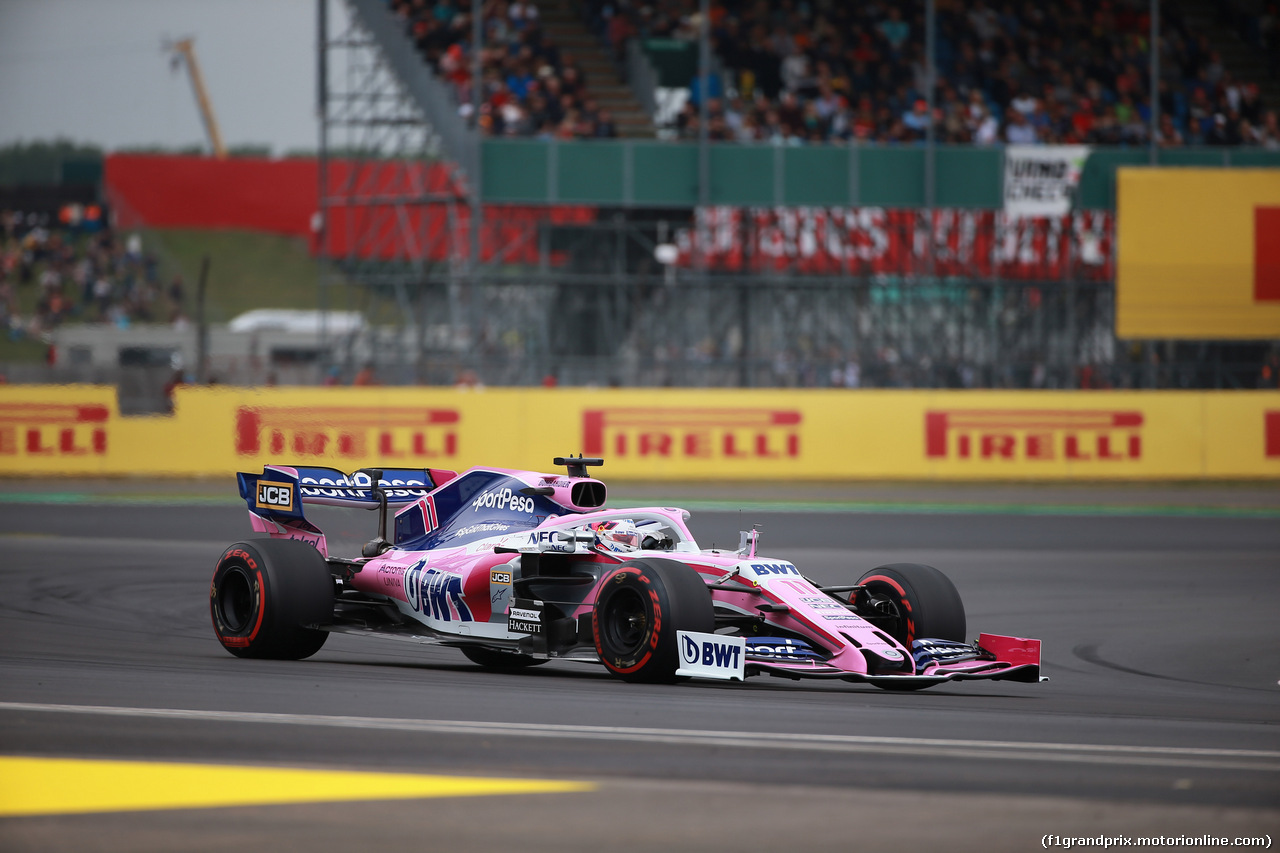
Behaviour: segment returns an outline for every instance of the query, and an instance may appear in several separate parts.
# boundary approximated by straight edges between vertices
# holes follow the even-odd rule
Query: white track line
[[[724,731],[409,719],[277,713],[0,702],[0,711],[79,714],[122,717],[311,726],[352,729],[486,736],[674,744],[680,745],[861,753],[1121,765],[1159,766],[1280,772],[1280,751],[1177,747],[1139,746],[816,734]]]

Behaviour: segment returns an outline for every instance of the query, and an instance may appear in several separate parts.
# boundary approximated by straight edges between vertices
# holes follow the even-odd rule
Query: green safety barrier
[[[548,141],[494,139],[483,142],[482,192],[486,201],[540,204],[587,204],[646,207],[688,207],[700,204],[697,144],[635,140]],[[926,150],[919,146],[836,146],[784,147],[761,145],[713,144],[709,149],[707,202],[718,206],[871,206],[913,209],[926,206]],[[1002,207],[1003,153],[1000,147],[938,146],[935,161],[935,206],[948,208],[995,209]],[[1096,147],[1086,164],[1077,194],[1080,209],[1114,209],[1116,168],[1149,164],[1147,149]],[[1253,148],[1168,149],[1159,153],[1160,166],[1280,167],[1280,152]]]

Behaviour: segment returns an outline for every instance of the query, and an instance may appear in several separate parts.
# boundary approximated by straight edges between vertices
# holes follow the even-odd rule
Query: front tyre
[[[905,563],[883,565],[864,574],[857,583],[865,588],[855,600],[860,612],[864,610],[892,637],[909,650],[913,641],[922,638],[935,638],[963,642],[966,634],[966,619],[964,607],[958,592],[947,576],[933,566]]]
[[[668,559],[651,558],[634,560],[623,564],[601,581],[592,616],[593,639],[597,653],[608,670],[624,680],[635,682],[674,682],[679,662],[677,631],[712,633],[716,622],[711,597],[701,576],[687,565]]]
[[[279,539],[259,539],[231,545],[223,554],[216,567],[210,590],[211,615],[216,635],[225,649],[237,657],[297,660],[312,656],[324,645],[329,633],[309,626],[329,623],[333,619],[334,585],[326,561],[315,548],[304,542]]]

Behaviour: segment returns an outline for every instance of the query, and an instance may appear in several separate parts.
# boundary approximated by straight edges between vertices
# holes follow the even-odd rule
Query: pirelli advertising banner
[[[1125,168],[1117,172],[1116,335],[1121,338],[1196,339],[1264,339],[1280,337],[1280,169]]]
[[[0,388],[0,475],[226,476],[270,463],[326,465],[348,470],[366,466],[464,468],[474,465],[546,469],[554,456],[575,452],[606,458],[605,478],[690,480],[1007,479],[1109,479],[1280,478],[1280,392],[959,392],[851,390],[690,390],[486,389],[179,388],[172,416],[121,417],[113,388],[94,386],[7,386]]]

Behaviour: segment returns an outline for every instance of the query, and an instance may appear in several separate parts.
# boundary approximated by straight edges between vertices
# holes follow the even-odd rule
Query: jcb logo
[[[268,483],[259,482],[257,490],[257,497],[256,504],[258,508],[291,511],[294,507],[294,490],[292,484]]]

